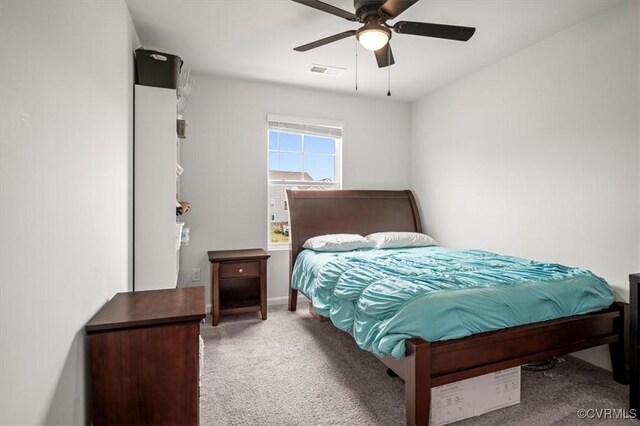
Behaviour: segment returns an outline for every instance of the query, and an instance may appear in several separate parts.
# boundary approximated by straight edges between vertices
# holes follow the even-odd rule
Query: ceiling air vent
[[[333,76],[337,77],[344,73],[347,69],[336,67],[328,66],[324,65],[312,64],[309,69],[309,72],[312,73]]]

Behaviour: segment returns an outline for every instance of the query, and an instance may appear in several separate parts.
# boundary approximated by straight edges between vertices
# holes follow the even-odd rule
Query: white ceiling
[[[143,47],[179,55],[192,70],[201,73],[229,76],[355,93],[355,40],[350,38],[303,53],[293,51],[294,47],[337,33],[358,28],[357,24],[287,0],[126,0]],[[407,101],[417,100],[433,90],[537,42],[619,2],[615,0],[421,0],[396,19],[460,25],[477,27],[477,31],[468,43],[406,35],[394,34],[392,45],[396,62],[391,68],[392,99]],[[384,97],[387,91],[387,69],[378,69],[372,53],[359,47],[359,94]],[[307,71],[312,63],[347,68],[347,72],[338,77],[311,74]],[[349,0],[324,0],[331,4],[353,12],[353,3]]]

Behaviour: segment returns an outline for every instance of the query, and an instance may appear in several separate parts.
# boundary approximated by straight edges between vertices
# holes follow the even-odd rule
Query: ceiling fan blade
[[[431,37],[462,41],[468,41],[474,34],[476,29],[472,27],[467,27],[417,22],[401,21],[395,24],[393,28],[396,33],[403,34],[408,34]]]
[[[385,18],[389,19],[393,19],[399,15],[418,1],[419,0],[388,0],[380,7],[379,11]]]
[[[294,48],[295,51],[304,52],[345,38],[352,36],[356,34],[356,30],[350,30],[321,39],[298,47]]]
[[[293,1],[316,9],[351,21],[357,21],[358,17],[354,14],[326,3],[322,2],[318,0],[291,0]]]
[[[395,62],[391,48],[390,43],[387,43],[385,46],[375,51],[375,55],[379,68],[384,68],[394,64]]]

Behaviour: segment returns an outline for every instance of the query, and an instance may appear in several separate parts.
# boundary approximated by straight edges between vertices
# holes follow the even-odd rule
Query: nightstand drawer
[[[220,263],[220,279],[231,278],[254,277],[260,276],[260,261],[256,261],[252,262]]]

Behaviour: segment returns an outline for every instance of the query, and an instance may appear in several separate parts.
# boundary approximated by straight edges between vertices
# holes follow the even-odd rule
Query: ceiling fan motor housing
[[[372,16],[379,17],[378,11],[381,6],[385,3],[385,0],[354,0],[354,8],[358,17],[360,22],[364,22],[368,16]]]

